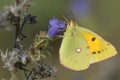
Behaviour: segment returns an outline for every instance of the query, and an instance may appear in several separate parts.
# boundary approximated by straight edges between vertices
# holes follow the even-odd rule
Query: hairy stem
[[[11,71],[11,74],[12,80],[18,80],[16,75],[15,71]]]
[[[16,48],[18,46],[20,37],[20,30],[21,32],[20,27],[20,12],[18,12],[19,16],[16,17],[15,28],[16,29],[15,36],[15,43],[14,47]],[[16,6],[19,5],[20,1],[21,0],[16,0]]]
[[[20,1],[21,0],[16,0],[16,5],[19,5]]]

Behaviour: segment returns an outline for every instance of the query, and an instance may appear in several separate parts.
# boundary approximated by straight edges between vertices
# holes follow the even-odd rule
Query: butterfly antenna
[[[69,22],[69,20],[64,16],[62,17],[65,19],[65,23],[68,24]]]
[[[76,22],[75,11],[71,10],[70,11],[70,18],[75,22]]]

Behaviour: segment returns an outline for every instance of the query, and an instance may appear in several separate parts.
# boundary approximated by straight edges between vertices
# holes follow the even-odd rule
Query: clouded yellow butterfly
[[[75,22],[71,21],[70,22],[67,26],[66,32],[64,34],[64,38],[63,38],[59,53],[60,57],[60,63],[66,67],[70,69],[78,71],[81,70],[87,69],[91,63],[95,63],[106,59],[111,57],[117,54],[117,52],[114,46],[110,43],[106,41],[98,35],[95,33],[89,30],[78,26]]]

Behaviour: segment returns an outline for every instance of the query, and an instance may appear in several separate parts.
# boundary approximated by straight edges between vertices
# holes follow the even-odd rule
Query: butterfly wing
[[[114,46],[110,43],[106,41],[98,35],[95,33],[87,29],[80,27],[78,28],[80,28],[80,32],[83,34],[87,41],[88,42],[91,53],[91,63],[93,63],[101,61],[111,57],[117,54],[117,52]]]
[[[85,38],[82,33],[80,33],[79,29],[80,29],[77,25],[73,25],[72,22],[69,26],[68,24],[68,27],[64,35],[64,38],[63,38],[59,53],[60,57],[60,63],[66,67],[73,70],[78,70],[76,71],[81,70],[83,70],[87,68],[88,68],[88,67],[90,63],[90,51],[88,47],[89,46],[88,43],[87,43]]]

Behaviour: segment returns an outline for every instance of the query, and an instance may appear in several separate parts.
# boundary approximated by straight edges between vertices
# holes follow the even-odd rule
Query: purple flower
[[[90,12],[91,10],[91,0],[71,0],[70,7],[71,10],[72,8],[72,12],[73,11],[76,18],[79,18],[87,16]]]
[[[65,28],[65,26],[64,22],[60,21],[59,20],[55,18],[51,18],[49,22],[49,26],[48,35],[47,33],[48,37],[53,37],[58,34],[61,30],[61,29]]]

